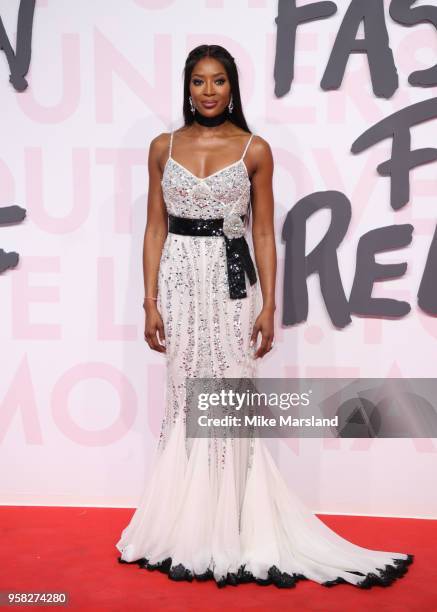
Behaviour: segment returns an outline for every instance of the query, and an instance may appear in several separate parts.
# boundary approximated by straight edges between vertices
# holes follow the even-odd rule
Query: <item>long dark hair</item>
[[[198,61],[206,57],[211,57],[219,61],[224,66],[230,82],[233,105],[232,113],[228,113],[228,120],[247,132],[251,133],[244,115],[241,102],[238,71],[234,58],[225,48],[219,45],[208,45],[204,44],[196,47],[190,51],[187,57],[184,68],[184,90],[183,109],[184,125],[189,127],[194,121],[194,115],[191,111],[191,107],[189,103],[190,89],[189,89],[193,68]],[[251,208],[251,202],[248,208],[248,214],[245,221],[248,226],[249,223]]]
[[[183,112],[185,126],[192,124],[195,120],[189,103],[190,89],[189,89],[193,68],[198,61],[206,57],[211,57],[219,61],[224,66],[230,82],[233,105],[233,112],[229,114],[227,119],[242,129],[250,133],[242,108],[239,83],[238,70],[233,57],[224,47],[217,45],[205,45],[198,46],[190,51],[185,62],[184,73],[184,89]]]

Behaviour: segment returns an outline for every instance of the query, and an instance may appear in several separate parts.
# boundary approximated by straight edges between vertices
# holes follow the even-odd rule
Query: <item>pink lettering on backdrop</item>
[[[280,323],[280,317],[276,316],[275,319],[275,328],[274,333],[275,337],[275,341],[276,347],[283,342],[285,338],[285,329]],[[283,278],[285,262],[284,257],[279,253],[277,253],[277,274],[278,278]],[[275,297],[276,305],[280,304],[280,295],[282,288],[278,282],[276,285],[276,292]],[[276,313],[279,310],[277,305],[277,307]]]
[[[72,149],[71,158],[72,173],[71,180],[62,192],[49,199],[56,204],[60,198],[63,209],[65,200],[74,200],[69,213],[62,216],[56,215],[49,215],[44,203],[49,200],[47,191],[44,187],[50,184],[50,177],[44,173],[43,162],[43,151],[41,147],[25,148],[25,166],[26,200],[31,210],[30,218],[39,228],[52,234],[63,234],[75,231],[84,225],[88,218],[91,207],[90,162],[90,153],[88,149]]]
[[[96,150],[96,163],[110,166],[113,171],[114,215],[114,229],[116,233],[128,234],[132,233],[132,205],[133,201],[132,186],[132,170],[136,166],[147,168],[147,153],[143,148],[139,149],[128,149],[121,148],[115,149],[105,148],[101,148]]]
[[[123,117],[123,106],[121,92],[114,90],[114,74],[144,103],[144,114],[153,114],[166,124],[171,116],[172,84],[174,80],[168,76],[172,74],[171,50],[172,46],[172,36],[167,34],[157,34],[151,39],[154,43],[153,49],[139,66],[138,61],[132,62],[127,59],[105,35],[96,28],[94,32],[95,58],[95,118],[97,123],[110,123],[114,121],[114,98],[121,103],[119,111]],[[153,68],[153,72],[148,78],[153,80],[152,86],[138,68],[145,68],[150,66]]]
[[[295,106],[293,96],[285,96],[281,98],[272,97],[271,93],[273,86],[273,78],[269,71],[274,64],[275,50],[276,43],[274,34],[268,34],[266,38],[266,58],[264,63],[266,72],[264,76],[265,82],[270,84],[268,87],[263,87],[262,91],[264,95],[265,115],[265,122],[275,124],[315,124],[317,121],[317,115],[315,106],[310,102],[302,106]],[[292,86],[294,88],[309,85],[307,100],[312,101],[311,94],[316,76],[314,69],[310,66],[301,66],[299,58],[296,58],[296,78]],[[299,38],[299,50],[311,50],[316,44],[317,36],[313,34],[307,34],[303,33]]]
[[[26,352],[10,384],[0,405],[0,444],[5,439],[8,430],[14,422],[20,417],[19,424],[22,429],[26,443],[33,445],[42,445],[43,439],[39,417],[38,407],[36,402],[34,386]]]
[[[370,345],[383,343],[382,342],[383,319],[363,318],[363,338],[364,344],[370,344]]]
[[[205,0],[205,8],[210,9],[224,9],[225,5],[225,0]]]
[[[435,208],[435,195],[437,191],[437,178],[421,179],[417,176],[421,173],[430,171],[417,169],[416,174],[411,176],[411,190],[414,195],[414,202],[410,203],[401,210],[393,213],[393,216],[397,223],[411,223],[414,227],[414,237],[423,236],[430,236],[434,233],[436,221]],[[419,217],[416,213],[421,211],[428,212],[429,216],[422,214]]]
[[[321,343],[324,337],[324,333],[321,327],[317,325],[307,325],[304,330],[304,337],[307,343],[317,345]]]
[[[437,317],[428,314],[417,308],[418,319],[419,323],[425,331],[428,336],[433,339],[430,348],[429,346],[430,351],[435,352],[435,344],[434,340],[437,340]]]
[[[234,6],[235,0],[205,0],[205,8],[210,9],[221,9],[230,8]],[[266,0],[247,0],[247,8],[251,9],[255,9],[266,8]]]
[[[336,92],[329,92],[327,104],[327,121],[334,123],[348,123],[352,113],[358,112],[365,123],[375,123],[382,118],[391,113],[401,109],[412,103],[412,99],[405,90],[399,90],[394,98],[387,100],[383,100],[372,98],[369,91],[366,91],[363,87],[367,77],[364,65],[362,68],[352,73],[349,81],[342,86],[342,91],[344,95],[335,96]],[[356,134],[351,130],[351,143]]]
[[[299,378],[303,376],[302,371],[302,366],[298,364],[290,364],[284,363],[283,366],[283,377],[286,378]]]
[[[30,308],[32,303],[59,304],[60,298],[59,286],[52,286],[31,284],[31,274],[61,274],[61,256],[20,256],[19,273],[11,275],[12,291],[12,335],[13,339],[36,340],[59,340],[62,335],[61,325],[52,321],[62,318],[59,309],[47,308],[46,313],[46,318],[50,323],[41,323],[31,322],[31,315]]]
[[[60,101],[54,104],[44,106],[36,101],[34,97],[34,92],[39,90],[35,87],[30,87],[15,97],[18,105],[22,110],[25,115],[34,121],[41,124],[56,124],[64,121],[73,116],[79,107],[80,101],[81,82],[80,53],[80,37],[76,34],[63,34],[61,38],[61,53],[62,63],[60,67],[61,76],[52,78],[49,83],[62,83],[62,91],[57,95],[61,97]],[[49,87],[44,87],[43,92],[51,91]],[[54,68],[52,63],[50,69]]]
[[[344,80],[342,83],[341,89],[323,92],[326,98],[325,105],[326,118],[323,119],[329,124],[343,124],[346,126],[351,116],[357,115],[367,124],[375,123],[383,114],[381,107],[381,102],[374,98],[370,93],[370,86],[368,82],[368,70],[363,58],[361,58],[363,64],[358,68],[348,65]],[[351,129],[351,144],[353,139],[353,133]],[[385,100],[382,104],[388,104]]]
[[[353,214],[347,232],[349,242],[362,236],[361,220],[365,212],[371,207],[375,207],[377,216],[383,217],[384,212],[379,202],[371,198],[378,185],[379,178],[374,169],[381,159],[385,159],[390,156],[390,149],[369,152],[367,156],[356,165],[357,177],[354,182],[353,188],[346,189],[346,170],[342,159],[330,148],[324,147],[310,150],[315,160],[318,169],[323,181],[323,189],[328,190],[332,189],[341,191],[346,194],[353,204]],[[316,186],[313,180],[311,190],[315,190]],[[387,205],[386,213],[392,213]]]
[[[432,61],[435,56],[436,46],[435,32],[432,27],[423,27],[413,29],[409,31],[404,28],[402,37],[397,47],[396,52],[397,61],[400,69],[405,80],[405,86],[408,87],[407,82],[407,78],[412,71],[420,69],[424,69],[432,65]],[[421,50],[428,52],[428,60],[421,61],[420,55]],[[432,4],[431,2],[426,4]]]
[[[9,205],[11,201],[15,200],[15,182],[13,174],[10,170],[8,165],[0,158],[0,202]]]
[[[125,294],[121,292],[117,288],[121,287],[121,283],[114,280],[114,257],[97,257],[97,336],[98,340],[136,340],[138,336],[136,325],[120,324],[115,323],[115,309],[116,305],[120,307],[125,304]],[[115,295],[122,299],[115,300]]]
[[[290,179],[286,179],[290,201],[286,203],[287,208],[285,213],[287,213],[292,204],[305,194],[306,195],[314,186],[314,182],[307,164],[304,161],[302,152],[299,148],[299,144],[295,141],[294,146],[289,147],[294,151],[275,148],[274,152],[275,160],[275,172],[282,168],[290,175]],[[293,137],[291,133],[290,140]]]
[[[360,366],[348,365],[342,365],[339,363],[335,365],[307,365],[304,369],[303,377],[316,378],[351,378],[360,377],[361,370]],[[347,361],[350,356],[345,359],[339,355],[333,357],[342,360]]]
[[[148,10],[164,10],[168,8],[178,0],[134,0],[134,3],[138,5],[139,7],[144,8]]]
[[[83,446],[91,446],[96,447],[107,446],[121,439],[130,429],[134,423],[137,412],[137,395],[128,378],[117,368],[107,363],[89,362],[75,365],[64,373],[59,379],[54,386],[51,398],[51,408],[54,421],[58,428],[69,440]],[[89,430],[74,421],[69,412],[69,397],[75,387],[92,379],[102,380],[109,384],[118,397],[120,405],[118,418],[110,425],[98,430]],[[105,412],[105,406],[92,404],[88,405],[90,411]]]

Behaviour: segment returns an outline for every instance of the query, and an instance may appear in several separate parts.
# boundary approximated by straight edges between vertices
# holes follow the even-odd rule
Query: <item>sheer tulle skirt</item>
[[[184,420],[178,418],[165,449],[159,454],[150,483],[130,523],[123,532],[117,547],[122,554],[120,561],[138,562],[140,566],[165,570],[173,579],[214,578],[219,585],[252,580],[273,582],[280,586],[293,586],[297,580],[307,578],[319,583],[346,582],[363,587],[375,584],[387,585],[403,574],[412,557],[399,552],[383,552],[356,546],[331,530],[293,495],[283,480],[263,440],[255,438],[245,488],[236,486],[240,458],[250,446],[248,439],[220,440],[220,446],[205,438],[195,439],[188,457],[186,452]],[[212,445],[215,451],[224,451],[224,467],[217,472],[214,461],[209,461]]]

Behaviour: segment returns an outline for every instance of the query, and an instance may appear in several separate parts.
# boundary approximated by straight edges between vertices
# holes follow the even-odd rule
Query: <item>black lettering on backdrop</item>
[[[398,77],[384,16],[384,0],[351,0],[340,27],[321,82],[322,89],[329,90],[338,89],[341,85],[350,53],[367,53],[369,68],[374,94],[379,97],[390,98],[398,87]],[[275,94],[278,98],[289,92],[294,75],[296,32],[299,25],[308,21],[330,17],[338,10],[335,2],[327,1],[315,2],[297,8],[295,0],[278,0],[277,33],[274,70]],[[393,20],[401,25],[410,27],[428,21],[437,28],[437,7],[431,5],[411,7],[418,0],[391,0],[389,13]],[[413,72],[408,79],[409,83],[414,86],[431,87],[437,85],[437,64],[430,68]],[[365,35],[363,39],[356,39],[357,29],[363,21]]]
[[[326,191],[312,193],[298,201],[288,213],[282,229],[282,239],[286,242],[285,255],[283,297],[283,323],[287,325],[299,323],[306,320],[308,315],[308,295],[306,278],[317,271],[320,281],[321,292],[331,319],[336,326],[341,328],[351,322],[349,307],[343,288],[338,264],[337,249],[345,235],[351,219],[351,204],[345,195],[337,191]],[[305,255],[307,221],[314,213],[324,207],[331,210],[331,223],[325,235],[311,253]]]
[[[390,204],[395,211],[400,209],[410,200],[410,188],[409,173],[412,168],[437,160],[437,148],[424,148],[411,151],[411,142],[410,127],[424,121],[437,118],[437,97],[413,104],[383,119],[368,129],[355,140],[351,148],[352,153],[358,153],[380,141],[392,136],[392,147],[391,158],[378,165],[377,170],[381,176],[390,176],[391,181],[390,198]]]
[[[353,284],[350,295],[349,303],[352,314],[367,315],[379,317],[403,317],[411,310],[410,305],[406,302],[388,298],[376,298],[371,296],[373,285],[377,281],[400,277],[404,274],[407,268],[407,263],[380,264],[375,261],[375,253],[383,251],[397,249],[404,247],[411,243],[412,239],[413,226],[409,224],[399,225],[393,225],[374,229],[361,236],[357,249],[356,267]]]
[[[26,210],[16,205],[10,205],[12,206],[0,207],[0,226],[9,225],[20,223],[23,221],[26,215]],[[1,273],[8,269],[14,268],[18,264],[19,256],[17,252],[6,252],[0,248],[0,273]]]
[[[390,15],[392,19],[403,25],[410,27],[422,22],[429,22],[437,28],[437,7],[428,5],[424,6],[411,7],[417,0],[392,0],[389,10]],[[409,75],[408,82],[413,86],[432,87],[437,85],[437,63],[432,67],[427,69],[415,71]]]
[[[338,89],[342,82],[349,57],[351,53],[363,53],[367,54],[372,85],[374,94],[379,97],[390,98],[398,87],[398,77],[392,51],[389,46],[389,38],[385,22],[383,0],[352,0],[340,26],[321,84],[322,89],[327,90]],[[364,22],[365,39],[357,39],[356,35],[361,22]]]
[[[373,229],[361,237],[358,245],[356,267],[349,303],[346,299],[340,277],[336,250],[346,233],[351,217],[351,205],[345,195],[335,191],[314,193],[299,200],[289,212],[283,226],[282,237],[286,244],[283,299],[283,324],[292,325],[306,320],[308,315],[307,277],[315,271],[319,273],[322,295],[329,315],[335,326],[342,328],[351,322],[350,314],[384,317],[403,317],[411,310],[408,303],[392,299],[370,297],[374,282],[401,276],[406,272],[407,263],[379,264],[374,259],[375,253],[404,247],[411,243],[413,228],[410,224]],[[409,172],[414,167],[437,160],[437,148],[411,149],[410,127],[423,121],[437,118],[437,97],[407,107],[383,119],[367,130],[352,144],[351,151],[356,154],[389,136],[393,138],[391,158],[377,166],[378,174],[391,177],[391,205],[394,210],[401,208],[409,201]],[[435,233],[429,252],[418,294],[418,305],[426,312],[437,315],[437,293],[435,289],[435,280],[437,273],[437,237]],[[305,257],[306,231],[306,220],[317,210],[324,207],[331,208],[332,218],[330,227],[325,237],[309,255]]]
[[[425,312],[432,315],[437,315],[437,293],[436,289],[437,269],[437,228],[436,226],[430,247],[422,279],[419,287],[418,296],[418,306]]]
[[[283,325],[292,325],[306,321],[308,316],[308,299],[307,278],[312,274],[317,272],[319,276],[321,293],[332,323],[338,328],[343,328],[352,322],[351,314],[367,316],[399,318],[404,317],[412,309],[407,302],[387,298],[375,298],[371,296],[374,282],[397,278],[405,274],[408,263],[381,264],[375,261],[375,253],[402,248],[410,244],[414,228],[411,224],[393,225],[374,229],[361,236],[358,245],[354,278],[349,300],[346,298],[339,270],[337,250],[346,234],[351,218],[351,204],[345,195],[337,191],[313,192],[298,201],[288,213],[282,229],[282,239],[286,242],[285,253],[283,297]],[[305,256],[306,244],[306,222],[314,213],[323,208],[328,208],[331,212],[331,223],[324,237],[309,254]],[[437,238],[429,256],[427,277],[422,280],[424,299],[428,298],[437,269]],[[434,297],[434,301],[430,306],[431,313],[437,314],[437,302]]]
[[[33,18],[35,5],[35,0],[21,0],[19,4],[16,43],[16,54],[13,49],[5,30],[3,22],[0,15],[0,49],[4,51],[7,59],[10,71],[10,75],[9,80],[17,91],[23,91],[27,88],[28,84],[24,77],[27,73],[30,65]]]
[[[28,84],[24,77],[27,73],[30,65],[33,18],[35,5],[35,0],[20,0],[18,13],[16,43],[16,55],[14,52],[8,37],[2,20],[0,15],[0,49],[4,51],[7,59],[10,70],[10,75],[9,80],[17,91],[23,91],[27,88]],[[16,205],[13,205],[0,208],[0,226],[22,223],[26,215],[26,210]],[[0,247],[0,273],[17,266],[19,259],[19,254],[15,252],[6,252]]]
[[[298,25],[313,20],[327,18],[336,12],[337,8],[336,3],[329,1],[325,1],[317,2],[296,8],[296,0],[279,0],[278,5],[278,15],[275,20],[277,27],[276,54],[274,67],[275,95],[279,98],[289,92],[294,76],[294,62],[295,52],[296,32]]]

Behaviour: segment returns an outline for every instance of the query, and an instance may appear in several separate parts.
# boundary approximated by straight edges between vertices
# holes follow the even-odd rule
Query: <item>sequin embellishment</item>
[[[247,215],[250,199],[250,181],[243,158],[203,179],[197,177],[169,156],[164,170],[162,182],[163,197],[169,215],[191,219],[206,220],[222,218],[232,237],[224,239],[224,229],[213,236],[194,236],[169,233],[162,254],[158,282],[158,289],[167,345],[167,387],[166,410],[160,438],[160,448],[164,447],[180,410],[185,410],[185,377],[203,376],[218,377],[255,377],[256,364],[249,346],[250,336],[261,300],[259,281],[252,285],[246,281],[246,298],[230,299],[228,263],[239,271],[239,262],[232,259],[232,249],[228,252],[229,246],[240,241],[245,230],[240,216]],[[223,456],[220,451],[222,440],[210,440],[210,458],[217,469],[221,468]],[[252,247],[247,245],[249,254],[253,260]],[[187,440],[187,451],[191,443]]]

